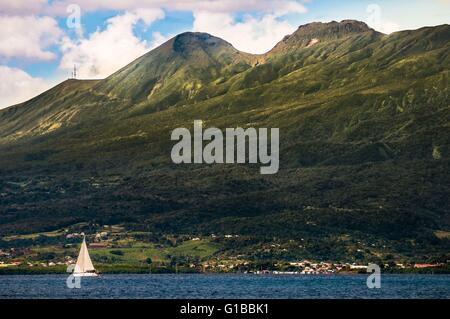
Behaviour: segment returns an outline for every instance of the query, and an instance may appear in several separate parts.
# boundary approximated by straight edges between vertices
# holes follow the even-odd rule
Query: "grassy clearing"
[[[111,258],[111,261],[132,265],[139,265],[145,263],[148,258],[151,258],[153,262],[167,262],[170,260],[170,256],[203,258],[212,256],[220,249],[219,245],[208,240],[191,241],[186,241],[175,247],[158,247],[154,244],[134,242],[133,247],[100,249],[91,250],[90,253],[93,259],[108,260],[104,258]]]

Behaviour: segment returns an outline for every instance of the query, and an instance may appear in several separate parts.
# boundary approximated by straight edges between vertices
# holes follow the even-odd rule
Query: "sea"
[[[271,275],[237,274],[124,274],[113,275],[106,274],[96,278],[81,278],[79,285],[74,280],[65,275],[0,275],[0,299],[134,299],[251,299],[389,299],[393,298],[408,299],[450,299],[450,275],[420,275],[416,274],[388,275],[382,275],[380,288],[368,289],[366,275]]]

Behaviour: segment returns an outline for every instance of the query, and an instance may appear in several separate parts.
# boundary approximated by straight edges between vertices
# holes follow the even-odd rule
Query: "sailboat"
[[[90,257],[88,251],[85,239],[85,236],[81,245],[81,246],[77,261],[74,269],[73,276],[78,277],[94,277],[98,276],[98,275],[93,265]]]

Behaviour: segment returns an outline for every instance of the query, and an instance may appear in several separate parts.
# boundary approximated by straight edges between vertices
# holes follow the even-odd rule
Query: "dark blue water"
[[[381,289],[368,289],[366,283],[367,276],[361,275],[315,276],[268,276],[231,274],[233,275],[104,275],[99,278],[82,278],[80,289],[67,289],[66,280],[67,276],[61,275],[15,276],[0,276],[0,298],[150,298],[184,298],[188,299],[205,298],[227,298],[231,299],[246,298],[266,299],[271,298],[295,299],[336,298],[425,298],[450,299],[450,275],[385,275],[381,277]]]

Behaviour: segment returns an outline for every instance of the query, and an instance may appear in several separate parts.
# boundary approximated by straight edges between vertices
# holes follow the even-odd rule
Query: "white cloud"
[[[295,31],[297,27],[280,18],[289,13],[304,13],[308,10],[297,1],[286,1],[282,0],[274,1],[267,1],[261,0],[253,1],[201,1],[194,10],[194,18],[193,31],[206,32],[222,38],[229,42],[239,50],[250,53],[262,54],[268,51],[285,36]],[[236,21],[231,13],[239,10],[258,11],[266,12],[261,17],[257,17],[250,15],[245,16],[241,21]],[[216,3],[215,7],[210,4]]]
[[[34,1],[26,0],[16,0],[12,1],[0,1],[0,12],[4,15],[25,15],[41,13],[47,5],[48,1],[46,0],[32,0]]]
[[[304,10],[304,7],[299,0],[247,0],[243,1],[235,0],[148,0],[144,1],[140,0],[118,0],[114,1],[96,0],[79,0],[75,2],[81,7],[83,11],[110,10],[133,10],[143,8],[152,8],[150,9],[162,8],[172,10],[197,11],[220,12],[224,13],[239,12],[253,12],[257,11],[262,12],[285,12],[295,10]],[[56,14],[65,14],[66,7],[74,1],[72,0],[55,0],[49,5],[48,12],[52,12]]]
[[[374,25],[373,28],[381,32],[386,34],[390,34],[394,32],[400,31],[401,29],[400,25],[397,23],[389,21],[381,21],[383,22],[378,25]]]
[[[204,11],[221,13],[242,12],[266,12],[275,13],[282,16],[288,12],[302,12],[306,11],[305,7],[298,1],[292,0],[247,0],[243,1],[235,0],[176,0],[174,1],[159,1],[167,4],[163,5],[170,9],[192,11]]]
[[[40,78],[34,78],[21,69],[0,65],[0,109],[6,107],[23,102],[37,95],[50,88],[53,84],[46,81]]]
[[[381,6],[377,4],[371,4],[367,6],[366,11],[369,15],[366,19],[368,25],[374,29],[383,33],[388,34],[401,30],[400,24],[387,20],[384,16],[384,14]]]
[[[155,48],[161,45],[167,41],[174,36],[176,35],[173,35],[165,36],[159,32],[153,32],[152,35],[152,41],[150,47],[150,49]]]
[[[78,3],[83,11],[90,11],[111,9],[118,10],[132,10],[140,14],[144,7],[149,12],[163,9],[193,11],[195,20],[193,27],[193,31],[207,32],[225,39],[241,50],[253,53],[263,53],[269,50],[286,35],[293,32],[297,26],[293,26],[279,18],[288,13],[303,13],[307,10],[299,1],[289,0],[249,0],[245,1],[227,0],[179,0],[165,1],[159,0],[137,1],[133,0],[108,2],[93,0],[79,0]],[[88,58],[89,54],[80,52],[78,59],[84,66],[86,76],[102,77],[111,73],[114,69],[124,64],[125,58],[130,58],[130,55],[123,55],[123,59],[114,64],[108,62],[101,66],[102,62],[94,58]],[[125,35],[120,44],[130,40],[134,53],[131,58],[135,58],[140,54],[144,53],[149,47],[145,41],[140,42],[132,33],[129,24],[120,29],[127,30]],[[100,44],[102,39],[107,43],[107,37],[112,37],[111,33],[116,27],[112,18],[109,24],[108,29],[102,33],[97,32],[88,39],[76,45],[81,52],[83,47],[90,47],[94,40]],[[237,23],[231,15],[236,12],[258,12],[263,14],[257,18],[249,15]],[[53,5],[53,9],[62,12],[70,1],[56,1]],[[166,38],[155,31],[153,44],[161,44]],[[60,64],[68,69],[69,64],[66,59]],[[98,52],[102,49],[97,49],[98,54],[104,57],[104,53]],[[74,45],[65,45],[66,49]],[[70,60],[74,60],[73,54]]]
[[[268,51],[285,36],[295,31],[296,27],[285,21],[280,21],[276,14],[267,14],[260,18],[256,18],[252,16],[247,16],[241,22],[236,22],[231,14],[224,13],[196,12],[194,15],[194,31],[207,32],[224,39],[232,44],[239,50],[250,53],[255,53],[260,54]]]
[[[7,58],[18,58],[42,60],[51,60],[55,58],[55,54],[45,49],[49,46],[58,42],[63,32],[59,28],[55,19],[48,17],[22,16],[0,16],[0,56]]]
[[[105,31],[98,30],[86,38],[75,40],[65,37],[61,46],[63,56],[60,65],[60,69],[71,70],[76,63],[80,77],[87,78],[103,78],[111,74],[145,53],[150,49],[151,45],[146,41],[141,40],[133,33],[133,29],[139,21],[143,21],[147,26],[156,20],[164,18],[164,12],[159,9],[142,9],[131,12],[127,12],[109,19]],[[157,37],[161,37],[160,33]]]
[[[299,1],[291,0],[249,0],[245,1],[227,0],[149,0],[145,1],[131,0],[121,0],[110,2],[99,0],[78,0],[82,13],[103,10],[121,10],[126,12],[108,20],[106,29],[102,31],[98,30],[84,38],[81,29],[78,33],[79,38],[74,40],[67,36],[59,43],[63,56],[59,66],[66,70],[71,69],[75,63],[80,66],[80,75],[86,77],[105,77],[152,48],[168,39],[158,32],[153,32],[153,38],[150,42],[140,39],[133,33],[133,29],[138,20],[144,21],[148,24],[163,17],[163,9],[174,10],[184,10],[193,12],[195,17],[193,30],[207,32],[223,38],[241,50],[256,53],[261,53],[268,50],[286,35],[296,28],[278,18],[288,13],[307,11]],[[45,48],[61,39],[62,31],[58,29],[55,19],[49,17],[19,16],[4,16],[0,22],[8,32],[2,32],[0,36],[0,56],[8,57],[47,60],[55,58],[54,54]],[[38,12],[59,16],[67,15],[67,8],[74,2],[70,0],[38,0],[29,6],[29,1],[20,0],[13,2],[0,2],[0,9],[8,14],[21,12]],[[257,17],[249,15],[239,22],[234,21],[232,14],[237,12],[246,12],[263,13]]]

